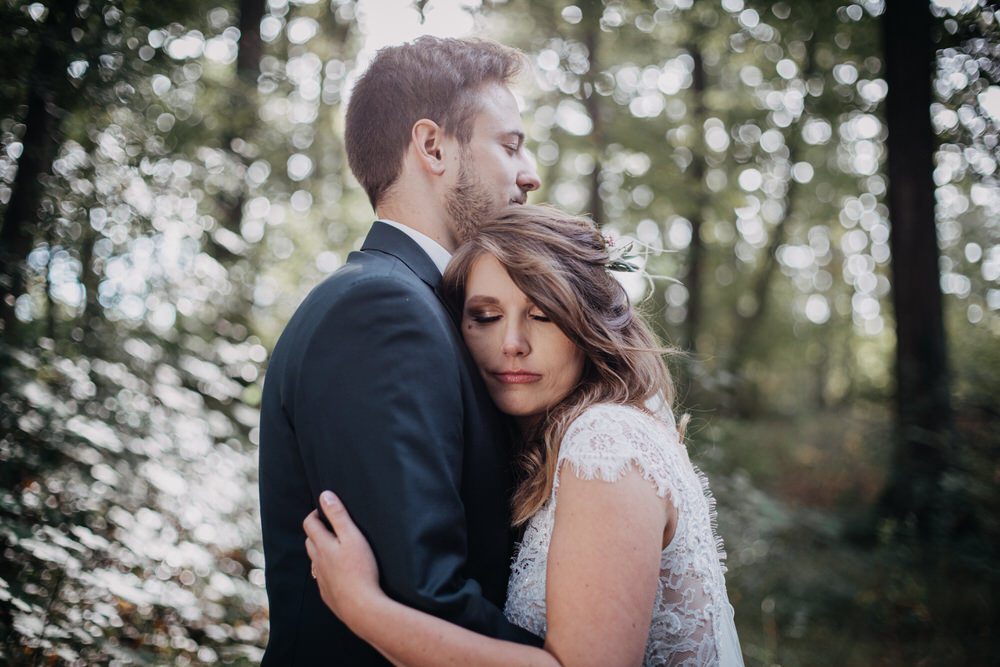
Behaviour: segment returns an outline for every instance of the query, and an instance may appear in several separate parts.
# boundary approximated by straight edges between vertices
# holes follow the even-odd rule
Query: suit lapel
[[[392,256],[407,266],[417,277],[431,288],[454,320],[458,322],[458,315],[444,296],[442,288],[442,277],[436,266],[427,254],[415,241],[402,231],[380,221],[375,221],[367,236],[361,249],[364,252],[378,252]]]

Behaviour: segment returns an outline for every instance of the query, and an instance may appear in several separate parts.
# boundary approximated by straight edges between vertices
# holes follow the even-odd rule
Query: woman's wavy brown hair
[[[572,216],[549,206],[516,206],[478,228],[456,253],[443,277],[446,295],[461,309],[464,305],[465,289],[472,268],[480,257],[488,253],[504,266],[513,282],[585,353],[586,359],[580,383],[526,434],[515,461],[520,480],[513,499],[513,524],[520,525],[541,508],[551,493],[561,441],[570,424],[589,406],[600,403],[624,404],[645,410],[649,400],[665,399],[668,410],[674,396],[672,380],[661,356],[668,351],[659,345],[648,326],[630,303],[626,292],[608,270],[609,251],[604,238],[589,219]]]

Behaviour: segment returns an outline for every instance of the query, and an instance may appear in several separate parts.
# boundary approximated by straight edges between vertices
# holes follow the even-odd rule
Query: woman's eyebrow
[[[466,299],[466,303],[473,302],[479,302],[493,304],[499,304],[499,300],[495,297],[483,295],[472,295]]]

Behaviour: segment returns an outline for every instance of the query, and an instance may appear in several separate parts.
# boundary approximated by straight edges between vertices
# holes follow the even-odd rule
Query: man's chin
[[[472,206],[467,204],[461,205],[461,199],[457,196],[452,196],[452,205],[448,207],[449,212],[458,232],[457,237],[463,243],[483,225],[526,203],[526,198],[511,198],[504,203],[494,200],[489,205]],[[476,193],[464,193],[471,201]]]

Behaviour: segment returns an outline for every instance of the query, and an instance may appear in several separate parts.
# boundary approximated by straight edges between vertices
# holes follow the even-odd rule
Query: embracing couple
[[[345,137],[350,164],[378,216],[360,250],[304,300],[275,347],[267,373],[261,416],[260,495],[271,629],[264,665],[743,665],[705,486],[690,462],[671,414],[672,387],[660,347],[610,271],[609,248],[592,222],[550,208],[525,205],[527,193],[539,187],[515,99],[508,88],[522,64],[521,54],[493,42],[424,38],[379,52],[349,98]]]

